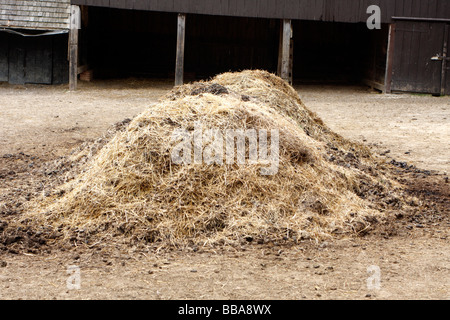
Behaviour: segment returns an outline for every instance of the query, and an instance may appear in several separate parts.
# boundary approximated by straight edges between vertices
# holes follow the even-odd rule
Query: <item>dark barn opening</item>
[[[173,78],[175,71],[177,32],[177,14],[172,13],[93,7],[89,7],[86,26],[81,30],[81,64],[87,64],[94,70],[96,78],[123,78],[130,77],[163,78]],[[295,82],[329,82],[360,83],[364,81],[383,85],[388,38],[388,25],[383,25],[382,30],[368,30],[366,23],[344,23],[295,20],[292,24],[293,30],[293,78]],[[248,69],[263,69],[277,74],[278,67],[281,20],[272,19],[220,16],[187,14],[186,28],[184,72],[186,81],[205,79],[224,72]]]
[[[293,21],[293,29],[294,54],[293,61],[293,76],[295,80],[303,82],[318,82],[322,83],[333,82],[350,83],[375,82],[384,84],[388,38],[388,25],[382,25],[382,30],[369,30],[365,23],[349,23],[306,21]]]
[[[110,9],[110,8],[89,7],[87,26],[81,30],[81,48],[85,43],[85,50],[81,49],[81,63],[87,63],[94,71],[96,78],[122,78],[134,76],[153,77],[167,77],[169,70],[173,70],[175,63],[176,21],[176,14],[170,13],[160,13],[145,11]]]
[[[229,71],[237,71],[247,69],[264,69],[274,73],[277,71],[278,51],[278,42],[280,22],[274,19],[265,19],[230,17],[198,15],[188,16],[186,31],[186,61],[185,70],[189,73],[195,73],[198,78],[203,78]]]
[[[94,69],[97,78],[138,76],[147,77],[173,77],[175,69],[177,30],[177,15],[172,13],[166,13],[91,7],[89,11],[89,24],[84,32],[88,40],[87,63]],[[280,24],[278,20],[199,15],[189,15],[186,24],[185,72],[188,79],[204,79],[226,71],[235,71],[247,69],[265,69],[273,72],[277,72],[278,42]]]

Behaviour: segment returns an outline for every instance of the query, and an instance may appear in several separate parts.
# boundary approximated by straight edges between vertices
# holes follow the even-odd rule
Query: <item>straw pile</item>
[[[366,232],[375,223],[383,220],[387,213],[386,196],[398,205],[401,201],[396,195],[396,185],[390,180],[376,171],[376,162],[365,147],[345,140],[327,128],[319,118],[304,106],[295,90],[279,78],[265,71],[246,71],[219,75],[211,81],[188,84],[174,89],[155,106],[150,108],[131,121],[126,129],[117,133],[95,156],[76,179],[56,190],[53,196],[44,200],[27,216],[46,228],[57,230],[65,239],[88,243],[118,239],[129,242],[168,244],[177,246],[195,243],[200,245],[231,243],[244,239],[248,241],[317,239],[322,240],[338,234],[354,234]],[[274,175],[261,175],[262,164],[174,164],[171,157],[172,150],[179,141],[173,141],[172,134],[175,129],[184,128],[191,132],[196,121],[200,121],[204,128],[233,129],[278,129],[280,133],[279,153],[280,159],[278,172]]]

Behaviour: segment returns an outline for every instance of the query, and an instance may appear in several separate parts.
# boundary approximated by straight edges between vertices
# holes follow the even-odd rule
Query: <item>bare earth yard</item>
[[[449,212],[444,210],[439,219],[424,219],[420,221],[400,221],[396,234],[378,234],[356,239],[351,238],[322,243],[304,243],[291,247],[279,245],[244,245],[240,248],[200,249],[195,252],[167,252],[141,253],[131,250],[119,250],[113,254],[93,250],[63,249],[40,254],[0,251],[0,299],[450,299],[450,277]],[[119,81],[81,83],[78,92],[68,92],[66,86],[13,86],[0,83],[0,173],[10,171],[11,155],[26,154],[38,161],[49,161],[66,154],[74,147],[85,141],[99,137],[113,124],[136,115],[153,104],[172,87],[169,81],[125,80]],[[449,208],[450,190],[447,177],[450,169],[450,97],[435,97],[423,95],[384,95],[363,87],[321,86],[304,85],[296,87],[306,106],[317,113],[329,127],[345,137],[368,144],[376,151],[399,162],[406,162],[421,169],[435,171],[430,176],[418,177],[419,185],[430,186],[429,195],[439,197],[442,208]],[[66,268],[71,265],[79,267],[81,279],[80,290],[69,290],[66,281],[69,276]],[[381,288],[367,288],[368,266],[379,266]],[[0,177],[0,195],[8,193],[12,183],[6,184]],[[25,172],[20,179],[34,179]]]

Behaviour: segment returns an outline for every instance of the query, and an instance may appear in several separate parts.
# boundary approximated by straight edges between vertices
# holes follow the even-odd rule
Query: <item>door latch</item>
[[[442,61],[444,60],[444,56],[443,56],[439,54],[436,54],[438,55],[432,57],[431,60],[434,61]]]

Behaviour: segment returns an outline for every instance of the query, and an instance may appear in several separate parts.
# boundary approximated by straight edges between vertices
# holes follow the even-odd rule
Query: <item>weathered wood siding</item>
[[[69,29],[70,0],[0,0],[0,27],[27,29],[50,30],[65,29]]]
[[[441,89],[442,73],[442,61],[432,61],[432,57],[443,53],[446,24],[424,21],[397,21],[396,27],[391,91],[400,91],[439,94]],[[445,71],[450,77],[450,72]]]
[[[450,0],[71,0],[72,4],[141,10],[215,15],[266,18],[289,19],[340,22],[364,22],[368,19],[367,8],[371,5],[379,5],[382,10],[382,23],[390,23],[393,16],[400,16],[430,18],[450,18]]]
[[[0,32],[0,82],[7,81],[12,84],[24,84],[28,83],[41,84],[58,84],[67,83],[68,79],[67,42],[67,34],[37,37],[24,37],[19,35]]]

